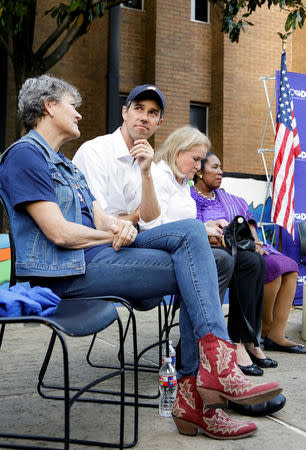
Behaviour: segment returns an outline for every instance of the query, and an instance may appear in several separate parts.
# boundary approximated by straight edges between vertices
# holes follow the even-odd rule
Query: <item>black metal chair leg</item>
[[[1,348],[2,343],[4,335],[5,328],[5,324],[2,324],[0,330],[0,348]]]
[[[62,334],[58,331],[54,331],[52,335],[55,335],[53,344],[52,348],[54,347],[54,343],[57,335],[61,344],[63,357],[64,386],[64,417],[65,415],[64,424],[65,450],[69,450],[70,434],[70,387],[69,368],[68,353],[68,349],[64,338]],[[50,361],[51,354],[49,357]],[[48,350],[49,352],[50,344]]]
[[[139,369],[138,362],[138,348],[137,335],[136,318],[132,308],[129,304],[122,299],[121,304],[129,311],[128,325],[125,326],[125,332],[123,336],[123,343],[125,342],[127,329],[132,323],[133,361],[133,369],[129,369],[126,364],[124,358],[124,353],[122,358],[119,356],[119,360],[126,370],[134,370],[134,384],[133,393],[125,393],[125,397],[131,397],[135,400],[133,402],[124,400],[125,405],[134,407],[134,443],[131,445],[123,447],[128,448],[133,446],[137,443],[138,439],[138,431],[139,409],[139,384],[138,373]],[[88,350],[86,358],[89,365],[93,367],[102,368],[106,366],[94,363],[90,360],[91,353],[96,337],[94,337]],[[121,348],[125,348],[122,344]]]
[[[43,383],[43,380],[49,364],[53,349],[55,344],[57,333],[53,330],[49,343],[47,351],[43,362],[39,373],[38,380],[37,390],[39,394],[43,397],[41,390],[41,387]]]

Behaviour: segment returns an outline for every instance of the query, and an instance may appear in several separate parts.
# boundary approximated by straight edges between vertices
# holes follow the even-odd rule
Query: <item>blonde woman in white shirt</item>
[[[158,222],[158,224],[168,223],[187,218],[196,218],[196,205],[190,194],[190,187],[188,182],[201,167],[201,160],[205,158],[207,152],[210,148],[211,144],[209,139],[196,128],[189,126],[185,126],[173,132],[165,142],[161,149],[157,151],[154,158],[158,168],[152,173],[156,194],[158,199],[161,212]],[[217,267],[220,298],[222,304],[225,293],[232,276],[234,268],[232,257],[221,249],[212,248]],[[218,222],[207,222],[205,225],[211,244],[220,242],[222,238],[222,227],[226,222],[222,220]],[[139,224],[142,231],[156,226],[156,223],[151,222],[147,223],[142,222]]]

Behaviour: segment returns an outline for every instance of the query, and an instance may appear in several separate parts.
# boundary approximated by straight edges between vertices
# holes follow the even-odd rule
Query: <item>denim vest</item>
[[[11,227],[15,242],[16,252],[16,275],[22,277],[54,277],[84,274],[86,269],[83,249],[68,249],[57,246],[47,238],[29,215],[25,209],[12,208],[8,199],[7,186],[0,179],[0,186],[9,214]],[[76,186],[76,182],[88,206],[90,214],[93,215],[92,201],[89,193],[89,189],[85,178],[69,159],[59,157],[36,131],[31,130],[28,134],[17,141],[4,152],[0,159],[0,165],[10,149],[18,143],[27,142],[42,152],[48,164],[53,182],[58,203],[63,215],[67,221],[82,224],[81,207]]]

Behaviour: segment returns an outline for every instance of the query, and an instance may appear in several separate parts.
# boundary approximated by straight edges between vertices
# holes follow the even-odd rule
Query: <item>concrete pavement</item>
[[[280,363],[277,369],[266,369],[263,377],[256,379],[260,381],[276,380],[282,384],[288,402],[282,410],[270,417],[262,418],[247,418],[257,424],[258,432],[252,437],[235,441],[218,441],[199,435],[195,437],[188,437],[179,435],[172,420],[159,417],[157,408],[140,408],[139,441],[135,448],[150,450],[176,450],[180,448],[185,450],[212,449],[286,449],[306,448],[306,355],[293,355],[286,353],[266,352]],[[59,434],[62,430],[63,407],[61,402],[41,399],[36,391],[36,382],[40,363],[51,332],[44,326],[9,325],[6,331],[2,349],[0,353],[0,431],[5,432],[13,431],[38,433],[42,430],[52,435]],[[84,403],[75,405],[72,409],[72,437],[108,440],[115,440],[118,433],[118,408],[113,406],[97,406]],[[84,360],[91,338],[68,338],[70,356],[71,372],[74,383],[88,379],[90,372],[99,370],[88,367]],[[118,345],[116,327],[113,326],[99,335],[93,357],[115,364]],[[137,313],[138,336],[140,349],[157,339],[157,315],[155,311]],[[301,337],[302,310],[294,309],[291,314],[286,333],[300,343],[304,343]],[[153,394],[157,392],[158,382],[157,374],[140,374],[140,391]],[[61,355],[58,347],[49,378],[56,381],[61,380]],[[129,406],[126,410],[126,439],[132,439],[132,410]],[[157,366],[158,359],[157,349],[152,349],[144,358]],[[178,339],[178,329],[174,328],[171,334],[172,340],[176,343]],[[129,338],[126,345],[127,355],[131,359],[131,343]],[[131,387],[132,375],[127,373],[127,390]],[[120,315],[126,321],[126,311],[120,307]],[[71,449],[87,448],[72,445]],[[52,448],[63,448],[59,445],[52,444]],[[42,442],[41,447],[46,448],[47,444]],[[113,387],[114,381],[108,383]]]

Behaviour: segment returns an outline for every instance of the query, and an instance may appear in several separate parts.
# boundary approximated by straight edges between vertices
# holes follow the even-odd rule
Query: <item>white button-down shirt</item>
[[[190,194],[190,187],[187,179],[184,179],[182,184],[178,183],[169,165],[163,160],[156,165],[158,170],[153,172],[153,180],[157,197],[161,210],[161,214],[158,224],[169,223],[175,221],[190,218],[196,218],[196,204]],[[142,230],[152,228],[157,225],[156,221],[147,223],[142,222],[140,225]]]
[[[92,193],[107,214],[115,216],[130,214],[134,212],[139,206],[141,202],[141,195],[142,181],[140,169],[137,161],[130,154],[122,135],[120,127],[112,134],[98,137],[83,144],[76,153],[73,159],[73,163],[82,171],[86,178]],[[155,226],[159,224],[159,218],[149,223]],[[156,165],[152,163],[151,170],[152,174],[156,169]]]

